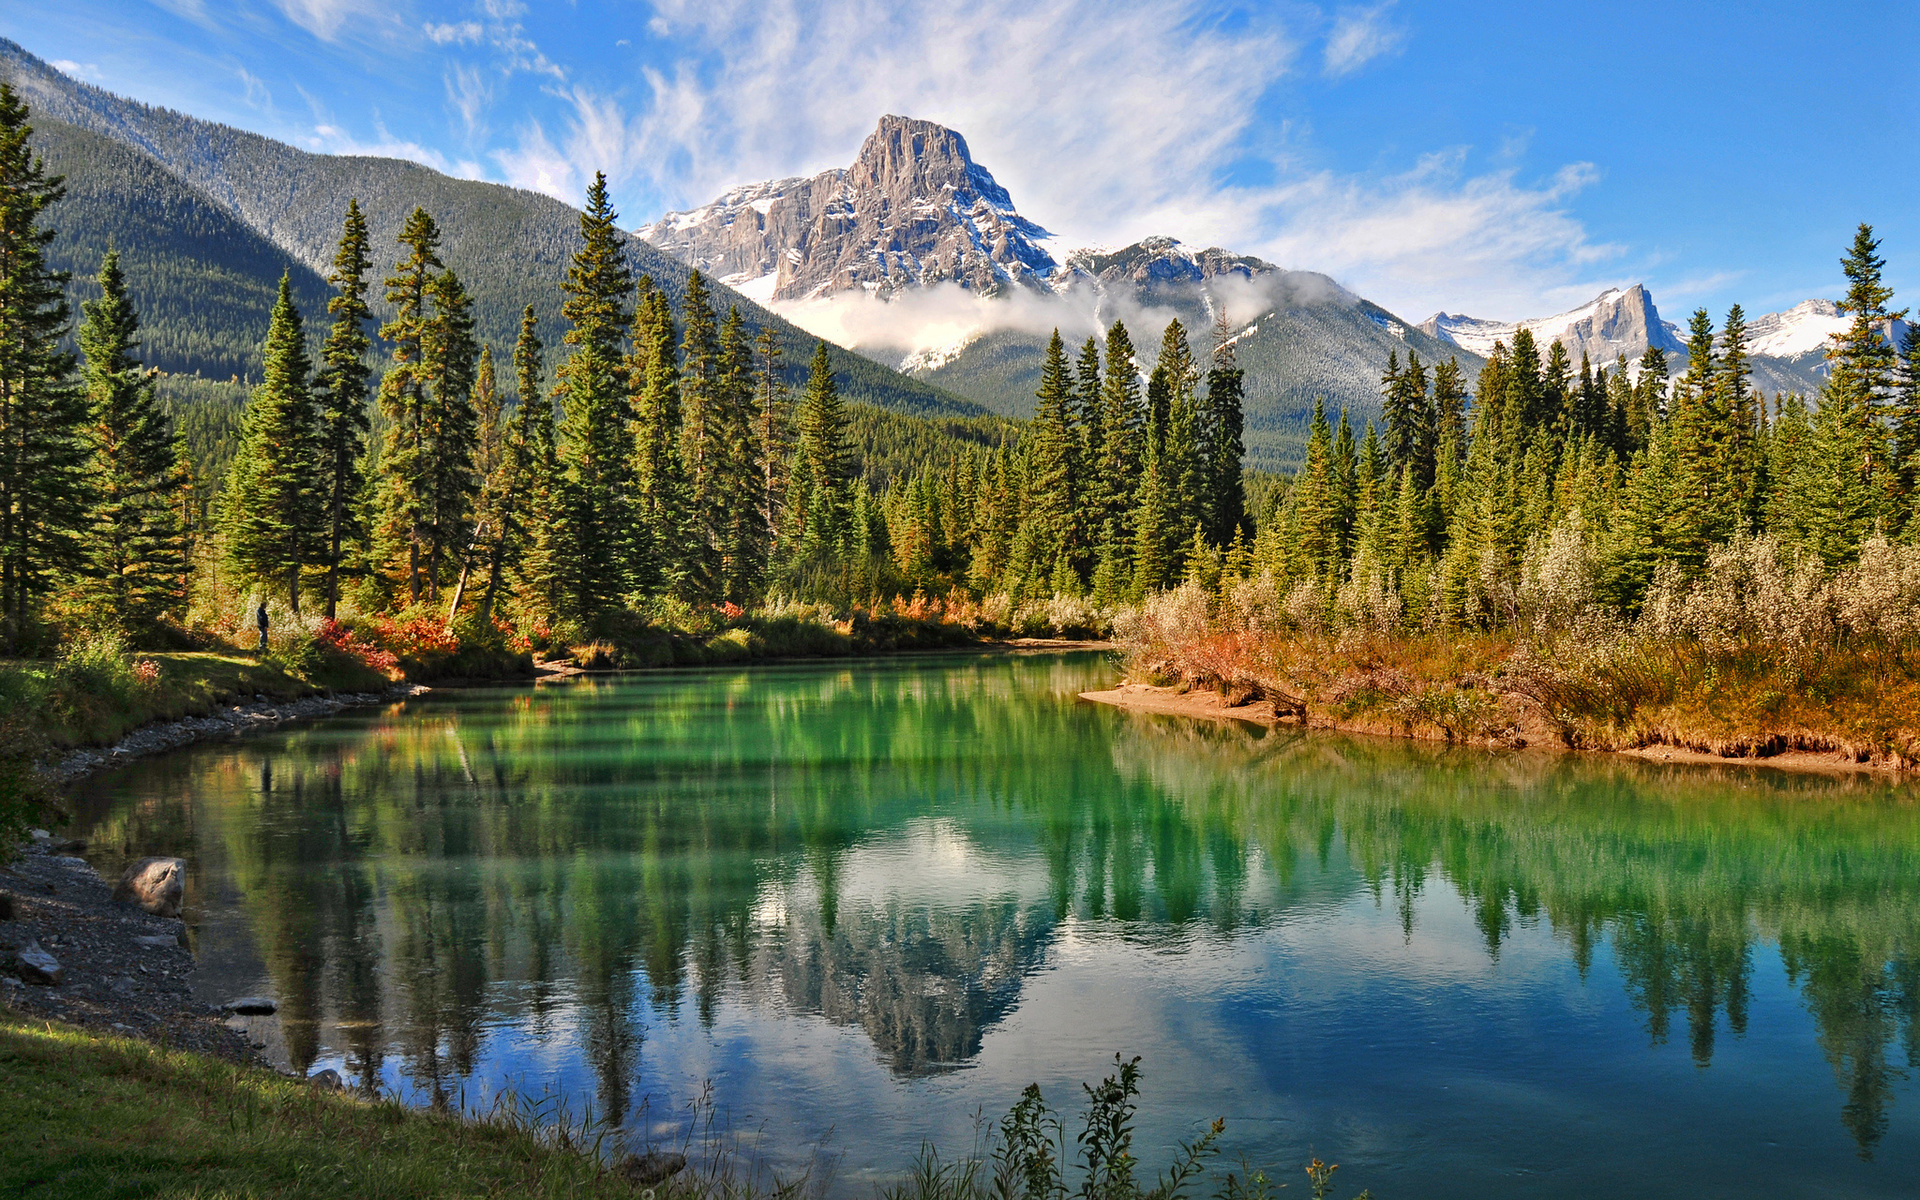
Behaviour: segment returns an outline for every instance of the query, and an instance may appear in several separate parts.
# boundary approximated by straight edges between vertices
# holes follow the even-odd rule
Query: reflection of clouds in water
[[[1481,1184],[1488,1161],[1534,1162],[1528,1112],[1594,1165],[1664,1121],[1668,1146],[1736,1120],[1700,1109],[1701,1088],[1757,1128],[1790,1118],[1845,1140],[1842,1159],[1767,1166],[1768,1178],[1844,1169],[1856,1144],[1896,1158],[1920,1128],[1900,1070],[1912,1009],[1920,821],[1876,785],[1764,781],[1560,756],[1508,755],[1281,731],[1266,736],[1090,709],[1067,699],[1105,674],[1082,659],[778,669],[627,679],[525,696],[474,696],[157,762],[78,800],[105,844],[187,854],[214,907],[201,934],[246,926],[251,976],[276,993],[318,1057],[475,1095],[499,1081],[552,1081],[651,1128],[710,1076],[739,1121],[749,1105],[783,1155],[826,1133],[871,1161],[896,1167],[924,1136],[967,1146],[976,1108],[998,1112],[1032,1079],[1068,1106],[1118,1049],[1147,1056],[1150,1136],[1165,1142],[1202,1113],[1224,1111],[1278,1155],[1303,1144],[1401,1165],[1452,1162]],[[1708,1152],[1673,1176],[1723,1182],[1758,1168]],[[1760,1074],[1817,1082],[1758,1102],[1737,1089]]]

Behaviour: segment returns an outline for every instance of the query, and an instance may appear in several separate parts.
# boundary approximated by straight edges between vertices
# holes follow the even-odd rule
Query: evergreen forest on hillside
[[[260,322],[260,370],[252,386],[156,372],[125,279],[134,245],[106,247],[76,323],[47,213],[90,182],[53,176],[36,150],[25,105],[0,89],[0,177],[6,186],[0,415],[0,591],[8,653],[45,653],[78,636],[111,636],[136,645],[246,638],[239,625],[261,599],[327,646],[472,642],[525,653],[602,645],[598,661],[625,662],[648,629],[721,637],[754,614],[781,613],[831,625],[888,616],[987,631],[1104,633],[1169,589],[1198,590],[1216,610],[1244,583],[1268,589],[1277,626],[1428,633],[1574,624],[1600,613],[1623,631],[1735,558],[1771,562],[1797,596],[1868,564],[1909,604],[1920,582],[1920,338],[1888,344],[1891,299],[1873,230],[1861,225],[1844,258],[1850,328],[1833,342],[1823,395],[1761,397],[1751,384],[1743,310],[1693,314],[1685,368],[1674,374],[1661,350],[1597,366],[1519,332],[1469,380],[1458,363],[1388,358],[1380,427],[1315,407],[1303,466],[1278,480],[1243,478],[1245,381],[1221,326],[1205,373],[1177,319],[1146,349],[1121,322],[1076,348],[1050,340],[1030,423],[987,417],[916,418],[849,404],[824,342],[808,347],[715,306],[698,271],[674,295],[632,271],[602,177],[589,190],[559,304],[559,337],[526,305],[511,346],[480,336],[474,296],[433,214],[415,207],[392,247],[375,246],[358,201],[347,202],[322,301],[289,269]]]

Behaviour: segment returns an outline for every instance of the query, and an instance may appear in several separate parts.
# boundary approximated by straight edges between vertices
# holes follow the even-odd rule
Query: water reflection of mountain
[[[1060,699],[1087,683],[1085,664],[1033,661],[653,677],[534,693],[480,693],[265,740],[181,755],[97,783],[78,799],[106,853],[183,852],[193,864],[195,896],[234,895],[281,1004],[294,1065],[336,1052],[367,1079],[391,1056],[429,1093],[443,1096],[474,1072],[493,1039],[574,1043],[594,1070],[601,1112],[625,1113],[643,1066],[647,1021],[684,1010],[709,1023],[726,996],[861,1028],[893,1072],[918,1073],[971,1060],[1045,960],[1062,921],[1086,921],[1177,952],[1193,931],[1256,931],[1311,900],[1373,895],[1418,939],[1418,902],[1441,880],[1464,897],[1494,958],[1520,922],[1545,921],[1584,973],[1604,945],[1655,1042],[1681,1037],[1704,1068],[1723,1037],[1745,1032],[1756,955],[1776,946],[1841,1087],[1841,1118],[1865,1152],[1883,1135],[1895,1083],[1920,1062],[1920,820],[1911,791],[1871,781],[1672,769],[1570,756],[1495,754],[1321,735],[1266,735],[1088,710]]]

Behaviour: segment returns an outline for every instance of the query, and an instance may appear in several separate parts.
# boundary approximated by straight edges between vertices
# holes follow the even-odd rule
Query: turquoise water
[[[787,1173],[832,1161],[832,1191],[857,1192],[905,1167],[924,1140],[963,1153],[1029,1081],[1069,1113],[1118,1052],[1142,1056],[1141,1154],[1157,1170],[1169,1145],[1224,1115],[1227,1153],[1294,1174],[1311,1153],[1342,1164],[1340,1195],[1369,1186],[1378,1197],[1918,1195],[1920,1178],[1920,789],[1883,780],[1673,767],[1538,752],[1498,753],[1130,715],[1073,698],[1115,678],[1100,656],[952,657],[637,675],[442,694],[240,742],[199,747],[92,781],[74,826],[106,868],[127,855],[176,852],[191,861],[188,911],[206,997],[270,992],[282,1011],[256,1029],[295,1068],[331,1067],[426,1102],[478,1105],[504,1085],[614,1117],[635,1142],[677,1140],[706,1088],[742,1148]]]

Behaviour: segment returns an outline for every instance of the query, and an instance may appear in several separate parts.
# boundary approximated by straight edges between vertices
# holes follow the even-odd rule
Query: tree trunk
[[[447,619],[447,627],[451,628],[456,618],[465,593],[471,562],[473,546],[478,540],[482,526],[475,529],[475,533],[462,557],[461,568]]]

